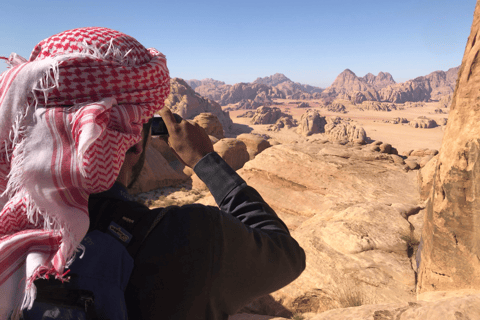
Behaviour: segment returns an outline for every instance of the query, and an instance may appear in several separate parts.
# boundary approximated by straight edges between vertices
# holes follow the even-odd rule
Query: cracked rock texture
[[[260,312],[260,307],[271,315],[287,317],[285,310],[293,312],[320,312],[341,306],[341,291],[353,287],[369,303],[383,303],[415,301],[415,266],[407,243],[403,238],[421,227],[421,223],[413,225],[409,222],[419,212],[418,193],[415,183],[416,173],[405,171],[402,166],[396,164],[389,155],[370,151],[366,146],[362,149],[330,143],[309,142],[289,145],[277,145],[264,150],[237,172],[254,187],[286,223],[295,238],[306,251],[307,267],[304,273],[294,282],[271,295],[273,301],[265,299],[263,303],[254,302],[245,309],[251,312]]]
[[[418,293],[421,298],[428,297],[430,292],[441,291],[453,291],[468,289],[480,290],[480,160],[480,67],[478,63],[480,47],[479,35],[480,27],[480,5],[477,1],[471,33],[468,39],[451,105],[449,118],[437,162],[432,193],[429,200],[422,237],[423,243],[418,281]]]

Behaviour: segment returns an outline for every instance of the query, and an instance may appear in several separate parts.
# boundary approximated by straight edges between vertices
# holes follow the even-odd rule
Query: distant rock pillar
[[[417,293],[419,299],[427,299],[433,295],[432,291],[442,291],[452,294],[456,291],[480,291],[480,2],[477,3],[470,35],[468,39],[454,94],[447,126],[444,135],[438,161],[422,234],[423,243],[420,256],[421,260],[418,274]]]

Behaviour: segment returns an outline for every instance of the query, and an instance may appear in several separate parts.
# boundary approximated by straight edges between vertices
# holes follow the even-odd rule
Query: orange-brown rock
[[[470,289],[480,291],[480,178],[480,66],[478,62],[480,37],[480,2],[477,2],[471,32],[467,43],[450,109],[450,113],[437,162],[433,188],[426,214],[422,235],[423,245],[421,252],[417,291],[421,299],[437,291],[454,292],[458,290]]]
[[[138,179],[128,191],[132,194],[138,194],[136,193],[146,192],[163,187],[174,186],[186,181],[189,177],[182,172],[180,167],[175,170],[175,168],[171,166],[171,162],[169,163],[156,148],[149,146],[146,151],[146,155],[145,164]],[[180,166],[184,166],[177,161]]]
[[[224,135],[224,131],[221,123],[216,115],[211,113],[201,113],[192,120],[201,126],[205,130],[207,134],[216,137],[217,139],[221,139],[225,137]]]
[[[247,146],[243,141],[233,138],[223,138],[213,145],[215,151],[235,170],[241,169],[246,162],[250,160],[250,156],[247,150]]]
[[[170,94],[165,101],[165,105],[184,119],[191,119],[203,112],[207,112],[215,114],[221,123],[224,130],[228,132],[233,124],[228,112],[223,111],[218,103],[202,96],[197,93],[181,78],[172,78],[170,81]]]
[[[303,114],[302,114],[297,132],[305,136],[308,136],[317,133],[325,133],[325,126],[327,122],[324,116],[321,116],[317,110],[313,109],[309,109]]]
[[[247,134],[242,134],[236,137],[238,138],[235,138],[245,143],[248,152],[251,160],[255,158],[255,156],[264,150],[272,146],[271,145],[271,144],[261,136],[253,134],[249,134],[245,133]]]

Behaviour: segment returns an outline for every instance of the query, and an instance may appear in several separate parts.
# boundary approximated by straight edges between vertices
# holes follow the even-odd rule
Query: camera
[[[158,116],[154,116],[152,120],[151,131],[151,135],[154,136],[168,136],[169,134],[166,126],[162,117]],[[174,116],[177,123],[179,123],[182,121],[182,117],[177,114],[174,113]]]

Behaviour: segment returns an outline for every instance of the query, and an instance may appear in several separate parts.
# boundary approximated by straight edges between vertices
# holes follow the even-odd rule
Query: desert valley
[[[217,152],[251,185],[256,188],[287,225],[307,254],[307,269],[296,281],[274,293],[254,301],[230,319],[428,319],[440,319],[446,313],[472,319],[480,315],[478,306],[470,308],[479,300],[479,295],[453,294],[419,289],[419,268],[421,256],[417,254],[439,154],[459,71],[458,67],[438,72],[397,84],[389,73],[368,74],[360,78],[347,69],[339,75],[330,87],[323,89],[293,82],[281,73],[258,79],[253,82],[230,85],[213,79],[197,80],[171,79],[171,93],[165,104],[184,118],[198,123],[208,132]],[[214,199],[192,170],[180,164],[163,140],[154,137],[147,152],[146,165],[139,180],[130,191],[140,201],[154,207],[192,203],[216,205]]]

